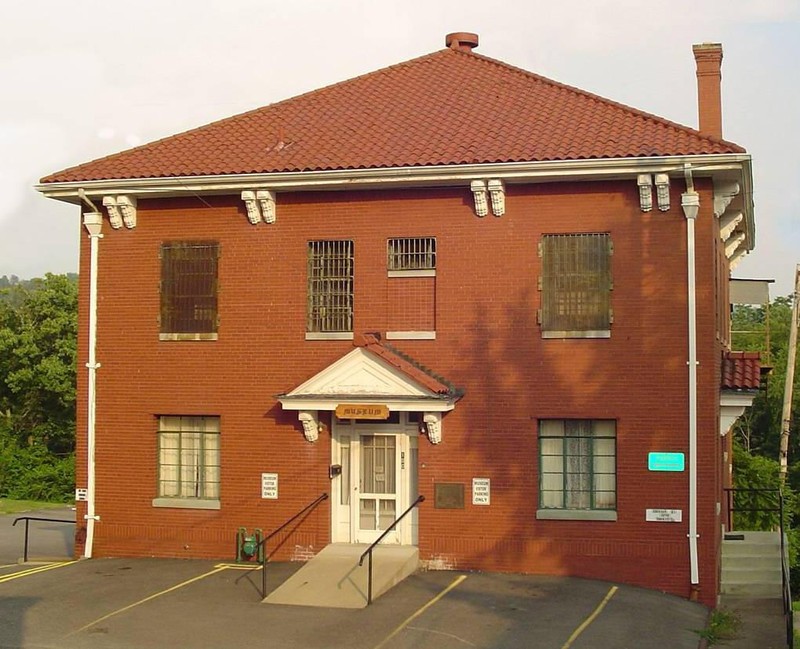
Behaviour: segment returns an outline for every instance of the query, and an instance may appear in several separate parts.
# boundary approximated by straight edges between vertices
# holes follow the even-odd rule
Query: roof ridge
[[[580,95],[632,113],[656,123],[662,124],[708,141],[712,143],[738,147],[744,152],[744,148],[733,142],[703,134],[699,131],[691,127],[665,118],[650,112],[616,101],[595,93],[561,82],[551,79],[545,76],[479,53],[450,50],[455,54],[474,57],[518,73],[551,86],[573,92]]]

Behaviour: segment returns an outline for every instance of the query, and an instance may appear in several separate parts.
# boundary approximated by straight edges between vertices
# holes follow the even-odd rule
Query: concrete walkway
[[[363,608],[367,606],[368,583],[368,558],[362,566],[358,565],[361,554],[367,549],[368,545],[330,544],[320,552],[266,598],[264,603],[339,608]],[[418,549],[413,546],[378,545],[373,552],[373,575],[372,596],[373,600],[416,571],[419,563]]]
[[[724,646],[729,649],[787,649],[785,622],[783,612],[782,600],[773,598],[765,599],[739,597],[723,597],[722,607],[736,612],[741,620],[741,626],[735,639],[724,641]]]

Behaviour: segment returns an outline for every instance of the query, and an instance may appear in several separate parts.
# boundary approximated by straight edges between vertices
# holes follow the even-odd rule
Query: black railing
[[[267,580],[266,577],[266,565],[269,557],[267,552],[266,545],[269,540],[278,534],[289,525],[302,516],[308,513],[322,502],[328,498],[328,493],[323,493],[317,498],[262,539],[256,548],[256,554],[263,545],[263,552],[261,565],[262,573],[262,599],[266,597]]]
[[[16,526],[17,522],[21,520],[25,521],[24,543],[23,558],[23,562],[28,562],[29,531],[29,523],[31,520],[35,521],[52,522],[72,524],[74,525],[75,521],[61,519],[57,519],[40,517],[22,516],[17,518],[13,521],[12,526]]]
[[[791,587],[785,535],[785,514],[783,494],[780,489],[760,489],[726,488],[727,520],[727,531],[736,531],[741,528],[735,524],[734,516],[736,512],[746,512],[752,514],[767,514],[751,526],[762,528],[778,528],[780,536],[781,570],[782,580],[782,598],[787,644],[790,649],[794,649],[794,632]],[[777,503],[758,501],[759,494],[766,496],[772,495],[777,497]],[[739,506],[736,502],[736,494],[742,494],[747,496],[746,506]],[[771,515],[777,513],[777,521]]]
[[[371,604],[372,600],[373,570],[373,550],[401,520],[419,504],[425,500],[425,495],[419,495],[415,501],[399,516],[393,522],[360,556],[358,565],[362,567],[365,556],[369,558],[368,565],[368,586],[367,605]]]

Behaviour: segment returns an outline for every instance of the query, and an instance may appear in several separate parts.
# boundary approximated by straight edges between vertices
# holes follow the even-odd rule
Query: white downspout
[[[83,214],[83,224],[89,234],[90,242],[90,286],[88,360],[86,366],[88,370],[87,436],[87,510],[85,515],[86,525],[86,535],[83,558],[92,558],[92,553],[95,521],[100,520],[95,511],[95,431],[96,409],[96,371],[100,366],[96,361],[97,303],[97,285],[99,240],[103,237],[102,232],[102,214],[98,212],[91,212]]]
[[[687,291],[688,313],[688,371],[689,463],[689,529],[688,533],[691,583],[694,598],[699,583],[697,513],[697,369],[696,292],[695,223],[699,210],[699,194],[695,193],[690,165],[686,164],[685,171],[687,190],[682,196],[681,204],[686,218],[687,228]]]

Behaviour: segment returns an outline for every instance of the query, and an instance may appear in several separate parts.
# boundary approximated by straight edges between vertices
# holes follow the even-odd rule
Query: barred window
[[[541,277],[540,281],[541,297],[540,324],[544,337],[608,337],[613,316],[610,303],[612,243],[608,234],[570,234],[566,235],[544,235],[540,246],[541,266]]]
[[[160,330],[162,334],[217,334],[217,308],[219,244],[215,242],[173,242],[161,244],[161,307]]]
[[[387,268],[388,272],[397,271],[436,271],[436,239],[432,237],[424,237],[422,238],[392,238],[387,241]]]
[[[218,500],[220,491],[220,424],[219,417],[211,416],[160,416],[158,423],[158,496],[162,498]]]
[[[308,243],[308,277],[307,332],[319,333],[353,332],[353,280],[354,272],[353,241],[344,241],[312,241]]]
[[[545,509],[588,510],[614,510],[616,506],[616,426],[614,420],[539,420],[540,481],[539,506]]]

